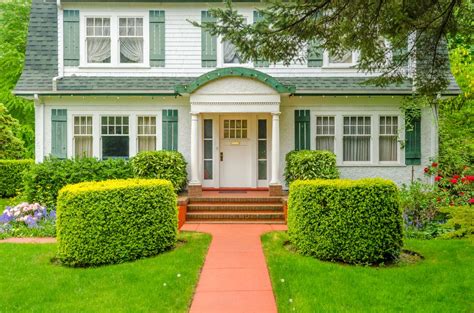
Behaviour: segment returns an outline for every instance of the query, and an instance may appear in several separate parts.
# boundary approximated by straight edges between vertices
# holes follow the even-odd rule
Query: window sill
[[[330,64],[328,65],[323,66],[320,68],[326,70],[339,69],[355,69],[356,64]]]
[[[83,69],[150,69],[151,67],[147,65],[81,65],[83,66],[76,67],[74,68]]]
[[[337,164],[337,167],[406,167],[408,166],[403,164],[397,163],[374,163],[376,164],[368,163],[362,163],[356,164],[358,163],[353,163],[351,164]]]

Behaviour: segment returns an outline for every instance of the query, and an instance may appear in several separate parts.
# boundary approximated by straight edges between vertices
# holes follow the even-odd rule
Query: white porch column
[[[272,147],[271,174],[271,178],[270,185],[280,185],[281,187],[279,168],[280,164],[279,160],[280,150],[280,131],[279,127],[280,119],[279,121],[280,112],[272,113]]]
[[[35,119],[35,162],[38,163],[42,162],[44,158],[45,133],[45,107],[44,103],[41,103],[39,98],[37,94],[34,95]]]
[[[198,122],[199,114],[197,113],[191,112],[191,178],[190,185],[200,185],[199,174],[199,163],[198,146],[199,142],[198,133]]]

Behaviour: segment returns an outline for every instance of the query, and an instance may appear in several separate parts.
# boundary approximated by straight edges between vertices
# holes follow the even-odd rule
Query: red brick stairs
[[[260,224],[285,224],[282,197],[242,197],[230,195],[223,197],[203,197],[189,198],[189,202],[187,206],[186,223],[237,223]]]

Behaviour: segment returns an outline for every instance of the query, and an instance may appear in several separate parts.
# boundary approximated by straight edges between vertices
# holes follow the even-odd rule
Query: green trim
[[[204,85],[214,80],[223,78],[228,77],[242,77],[254,79],[263,83],[280,93],[294,93],[296,87],[292,86],[287,86],[282,84],[278,80],[271,76],[262,72],[252,69],[248,68],[234,67],[228,68],[223,68],[212,71],[202,75],[197,78],[192,82],[188,84],[184,85],[177,85],[175,88],[176,93],[192,93]]]
[[[311,135],[310,118],[310,110],[295,110],[294,113],[295,137],[295,150],[310,150],[310,139]]]

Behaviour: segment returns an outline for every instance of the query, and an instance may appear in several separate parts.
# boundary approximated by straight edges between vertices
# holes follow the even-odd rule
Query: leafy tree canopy
[[[24,142],[18,137],[21,132],[21,127],[17,120],[10,115],[8,113],[4,105],[0,103],[0,159],[19,159],[23,157],[25,153]]]
[[[474,31],[472,22],[473,6],[470,0],[419,0],[413,1],[401,0],[349,0],[333,1],[327,0],[297,1],[267,0],[265,8],[258,10],[263,19],[255,23],[248,23],[228,0],[226,7],[210,9],[211,14],[216,18],[216,22],[192,23],[205,28],[214,35],[218,35],[236,45],[245,61],[263,59],[273,63],[280,62],[286,65],[305,60],[309,42],[314,42],[334,55],[341,55],[347,51],[361,51],[357,68],[365,73],[383,73],[371,82],[381,86],[406,80],[406,71],[401,70],[409,59],[416,60],[416,84],[418,93],[424,95],[433,95],[445,89],[448,84],[449,61],[446,46],[447,38],[460,38],[468,46],[472,45],[472,38]],[[393,51],[397,51],[398,58],[387,58]],[[410,43],[406,49],[406,42]]]

